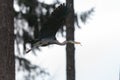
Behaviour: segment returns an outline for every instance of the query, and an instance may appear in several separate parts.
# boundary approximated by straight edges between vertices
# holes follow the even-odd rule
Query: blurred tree
[[[40,0],[14,0],[14,22],[15,30],[14,28],[15,40],[16,50],[14,50],[18,52],[15,57],[16,57],[16,62],[18,62],[19,63],[17,71],[27,71],[29,75],[25,76],[25,80],[34,80],[35,78],[35,76],[37,76],[41,74],[48,74],[45,70],[36,65],[32,64],[29,60],[25,59],[22,54],[24,54],[27,48],[25,47],[32,47],[33,45],[31,41],[39,37],[39,33],[42,26],[45,21],[46,21],[53,10],[53,8],[54,10],[59,3],[60,5],[60,2],[56,0],[57,1],[52,4],[46,4],[43,2],[38,1]],[[91,13],[87,11],[80,15],[75,14],[73,8],[73,1],[67,0],[67,5],[71,5],[71,12],[69,16],[68,15],[67,24],[67,34],[66,38],[70,40],[74,40],[74,23],[76,23],[79,28],[78,19],[79,15],[81,19],[82,20],[86,21],[86,17],[87,19]],[[74,48],[75,50],[74,45],[68,44],[66,48],[67,50],[68,56],[74,57]],[[68,58],[70,60],[69,63],[68,69],[72,69],[69,68],[74,67],[74,58],[72,59]],[[59,31],[64,32],[65,30],[63,28]],[[23,48],[20,47],[21,43],[23,46]],[[75,75],[68,72],[69,74],[75,76]],[[87,16],[82,15],[85,14],[88,13]],[[35,75],[30,75],[33,73],[35,73]],[[69,52],[71,52],[71,54],[69,55]],[[35,51],[32,52],[35,54]],[[70,20],[68,19],[73,18]],[[68,24],[71,23],[71,25]],[[68,47],[70,46],[71,48]],[[71,62],[72,60],[72,64]],[[82,17],[83,16],[85,17]],[[38,49],[39,51],[39,48]],[[24,50],[21,50],[22,49]]]
[[[67,44],[66,49],[66,64],[67,76],[67,80],[75,80],[75,49],[74,44]],[[66,39],[69,40],[73,40],[74,42],[74,29],[75,31],[74,26],[74,10],[73,5],[74,7],[74,1],[72,0],[66,0],[66,4],[68,5],[72,5],[68,8],[70,9],[70,13],[67,18],[66,21]]]
[[[46,70],[37,65],[32,64],[30,61],[25,58],[24,58],[22,54],[24,54],[27,48],[26,47],[27,45],[31,45],[27,47],[32,47],[33,45],[31,41],[39,37],[39,32],[43,24],[48,18],[53,9],[55,9],[56,6],[59,2],[58,1],[53,3],[49,5],[38,1],[39,0],[14,0],[14,20],[15,24],[14,22],[15,30],[14,28],[15,40],[16,50],[18,54],[16,54],[16,63],[18,63],[18,65],[16,65],[17,69],[17,71],[21,71],[29,73],[25,76],[24,75],[24,80],[35,80],[36,77],[42,75],[42,76],[45,75],[49,75],[49,73],[45,71]],[[23,51],[22,48],[20,46],[22,43],[23,47]],[[35,53],[34,50],[33,53]]]
[[[67,40],[71,40],[74,41],[74,31],[75,29],[74,24],[75,22],[80,29],[80,27],[78,23],[78,17],[77,19],[78,15],[74,13],[74,0],[66,0],[66,4],[68,5],[72,5],[68,8],[70,8],[70,13],[67,18],[66,21],[66,38]],[[67,80],[75,80],[75,48],[74,44],[67,44],[66,49],[66,70]],[[91,14],[94,10],[94,8],[93,8],[89,10],[84,12],[80,15],[80,18],[83,23],[86,23],[87,20]]]
[[[13,0],[7,0],[9,1],[5,0],[0,0],[0,80],[15,80],[15,65],[14,50],[14,32],[13,34],[14,30],[13,23],[14,19],[13,16],[14,18],[13,12],[14,14],[13,9]]]

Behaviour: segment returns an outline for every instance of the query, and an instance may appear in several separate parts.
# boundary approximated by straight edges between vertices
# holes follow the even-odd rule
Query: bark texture
[[[66,60],[67,68],[66,66],[67,74],[67,80],[75,80],[75,49],[74,44],[67,44],[66,49],[66,56],[67,56]],[[73,40],[74,42],[74,10],[73,5],[74,7],[73,3],[74,4],[73,0],[66,0],[67,5],[71,5],[70,8],[70,13],[67,18],[66,21],[66,39],[69,40]]]
[[[0,0],[0,80],[15,80],[15,67],[14,52],[14,27],[13,23],[14,19],[13,6],[13,0]]]

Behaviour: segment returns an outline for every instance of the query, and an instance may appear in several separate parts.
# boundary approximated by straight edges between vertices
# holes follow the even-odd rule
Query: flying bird
[[[44,23],[42,28],[41,28],[39,37],[36,41],[35,39],[35,43],[34,43],[32,48],[26,51],[26,53],[30,52],[31,50],[37,47],[42,46],[47,46],[51,44],[64,45],[68,43],[75,44],[80,44],[80,42],[76,42],[71,40],[62,42],[59,42],[56,38],[56,36],[55,36],[58,30],[62,27],[63,27],[63,26],[65,22],[65,20],[67,16],[69,13],[69,8],[64,4],[59,5],[53,12],[52,12],[50,16],[45,23]]]

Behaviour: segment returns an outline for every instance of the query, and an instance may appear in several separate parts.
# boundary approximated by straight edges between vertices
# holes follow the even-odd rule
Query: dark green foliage
[[[17,28],[21,27],[22,28],[22,32],[23,32],[21,36],[18,30],[17,34],[16,32],[15,34],[16,38],[17,38],[22,41],[24,41],[24,50],[26,49],[25,45],[27,44],[25,43],[31,43],[31,40],[33,40],[39,37],[39,33],[40,33],[41,26],[43,26],[44,22],[47,20],[51,13],[50,11],[54,9],[57,3],[51,4],[53,5],[48,5],[44,3],[39,2],[35,0],[19,0],[17,1],[20,9],[19,11],[14,11],[15,13],[15,24],[18,24],[14,26]],[[20,24],[16,22],[20,20],[23,22],[21,23],[25,25],[24,26],[20,26]],[[30,31],[25,30],[24,28],[26,23],[28,23],[28,30]],[[29,35],[32,33],[33,33],[33,35]]]
[[[16,57],[16,61],[17,59],[19,63],[19,67],[20,66],[22,70],[26,70],[26,71],[30,72],[35,69],[40,67],[36,66],[37,65],[32,65],[30,61],[29,61],[24,58],[17,56]],[[19,69],[20,71],[20,68]]]
[[[20,71],[21,71],[21,70],[26,72],[27,71],[29,73],[26,77],[25,75],[25,80],[31,80],[30,78],[44,74],[45,75],[49,75],[49,73],[48,73],[43,69],[38,66],[33,64],[28,60],[24,58],[18,56],[22,56],[20,55],[24,53],[21,53],[21,49],[18,45],[23,43],[23,48],[25,52],[26,48],[26,44],[28,43],[31,44],[32,47],[31,40],[38,38],[41,27],[43,24],[48,18],[51,13],[51,10],[55,9],[56,4],[58,4],[56,1],[55,3],[50,5],[43,3],[39,2],[36,0],[14,0],[19,4],[15,4],[19,6],[19,10],[15,10],[14,8],[14,20],[15,28],[14,32],[15,36],[15,40],[17,47],[16,47],[19,54],[16,55],[16,63],[20,63],[19,64],[17,68],[19,68],[16,70]],[[30,75],[34,73],[34,76]],[[31,79],[34,80],[36,79]]]
[[[53,26],[53,24],[54,23],[50,21],[54,21],[53,20],[58,22],[56,22],[55,21],[54,25],[57,25],[61,19],[58,21],[57,21],[57,20],[56,15],[59,19],[61,16],[59,16],[55,14],[54,14],[57,10],[53,13],[52,14],[51,13],[56,7],[56,5],[60,3],[61,2],[57,1],[52,4],[47,4],[40,2],[37,0],[17,0],[13,1],[17,3],[14,3],[19,6],[19,9],[17,10],[14,9],[14,20],[15,28],[14,32],[16,45],[17,45],[17,50],[19,54],[17,54],[16,59],[17,60],[19,64],[22,69],[19,70],[27,71],[31,73],[34,72],[36,72],[36,69],[39,69],[40,75],[42,70],[43,74],[45,71],[40,68],[40,67],[30,63],[27,59],[20,57],[18,56],[25,53],[21,53],[20,49],[19,44],[23,44],[23,48],[25,52],[27,48],[26,49],[26,44],[31,44],[31,48],[33,45],[31,41],[39,38],[40,36],[40,31],[43,26],[44,28],[44,25],[51,26]],[[90,14],[95,10],[93,9],[89,10],[91,11],[85,12],[80,16],[82,17],[80,17],[83,22],[86,22],[86,20]],[[76,13],[74,16],[75,22],[79,28],[78,20],[78,16]],[[65,30],[62,28],[59,30],[63,33]],[[30,74],[28,74],[28,75],[26,79],[27,80],[29,80],[28,77],[30,77]],[[60,24],[62,26],[66,23],[63,21],[62,25]],[[65,12],[63,11],[59,12],[59,13],[64,14],[62,13],[61,12]],[[66,11],[65,14],[63,15],[66,15]],[[52,15],[51,16],[50,18],[50,14]],[[49,32],[48,30],[47,32]]]
[[[91,8],[91,9],[82,13],[81,12],[80,18],[83,23],[86,23],[87,20],[94,11],[94,8]]]
[[[39,67],[39,66],[31,64],[32,63],[24,58],[16,56],[16,60],[17,60],[19,64],[18,67],[19,65],[18,71],[22,71],[20,70],[27,71],[28,72],[28,76],[26,76],[26,79],[29,80],[27,79],[32,80],[29,78],[32,78],[32,73],[36,73],[33,75],[38,76],[44,74],[45,75],[49,75],[49,73],[45,71],[45,69]]]

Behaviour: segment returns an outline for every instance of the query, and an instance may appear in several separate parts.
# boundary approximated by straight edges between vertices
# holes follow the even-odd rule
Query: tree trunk
[[[66,68],[67,72],[67,80],[75,80],[75,49],[74,44],[67,44],[66,49],[66,54],[67,58],[66,59],[67,63],[66,61],[67,67],[66,66],[67,70]],[[73,5],[74,7],[73,3],[74,4],[73,0],[66,0],[67,5],[71,5],[70,8],[70,13],[67,18],[66,21],[66,39],[69,40],[73,40],[74,42],[74,10]]]
[[[13,0],[0,0],[0,80],[15,80],[15,67],[14,52],[14,27],[13,23],[14,19],[13,6]]]

